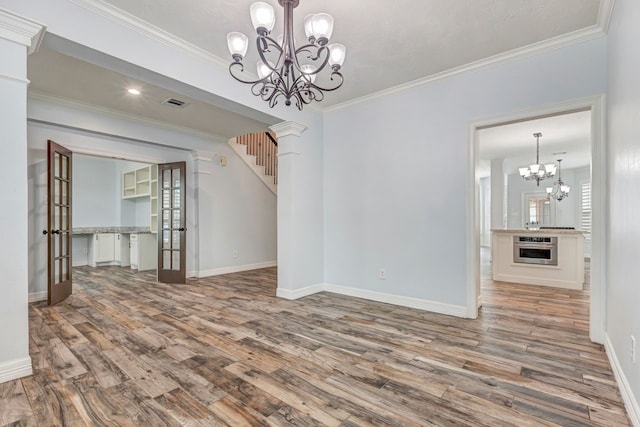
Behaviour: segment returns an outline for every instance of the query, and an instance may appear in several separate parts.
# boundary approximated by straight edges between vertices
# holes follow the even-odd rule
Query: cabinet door
[[[114,236],[114,261],[120,263],[122,259],[122,255],[121,244],[122,235],[120,233],[116,233]]]
[[[136,269],[138,268],[138,236],[136,235],[131,235],[130,238],[130,260],[131,268]]]
[[[95,262],[109,262],[114,260],[115,248],[114,249],[115,244],[114,233],[101,233],[96,235],[96,241]]]

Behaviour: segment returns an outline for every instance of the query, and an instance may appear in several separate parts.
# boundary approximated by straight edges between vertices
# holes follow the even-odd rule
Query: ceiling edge
[[[165,122],[125,113],[103,107],[99,107],[94,105],[54,96],[41,92],[30,90],[28,93],[28,98],[50,102],[76,109],[80,109],[121,119],[130,120],[155,127],[187,134],[207,140],[221,143],[225,143],[229,138],[221,135],[212,134],[195,130],[190,128],[169,124]],[[32,118],[28,114],[28,119]]]
[[[139,18],[125,11],[100,0],[68,0],[79,6],[97,14],[107,18],[114,22],[132,29],[152,39],[169,46],[177,48],[201,58],[209,62],[226,69],[229,62],[199,47],[176,36]]]
[[[609,20],[606,16],[610,17],[614,0],[602,0],[609,5],[609,10],[603,12],[604,7],[599,11],[598,24],[549,39],[482,59],[396,86],[386,89],[332,106],[321,109],[323,113],[336,111],[354,105],[367,102],[377,98],[400,92],[435,81],[455,76],[463,73],[488,67],[496,64],[505,63],[548,52],[600,37],[606,36],[605,25],[608,25]]]

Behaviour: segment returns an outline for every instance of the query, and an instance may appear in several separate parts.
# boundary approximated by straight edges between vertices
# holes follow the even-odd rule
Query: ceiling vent
[[[188,103],[175,98],[168,98],[161,103],[176,108],[184,108]]]

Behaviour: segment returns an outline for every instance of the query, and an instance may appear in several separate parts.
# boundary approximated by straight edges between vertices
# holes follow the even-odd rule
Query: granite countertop
[[[72,227],[72,234],[80,235],[83,234],[112,233],[135,234],[151,233],[150,227],[133,227]]]
[[[494,233],[517,234],[523,234],[527,233],[532,234],[575,234],[584,235],[583,231],[579,230],[571,229],[545,229],[541,230],[537,229],[492,229],[491,232]]]

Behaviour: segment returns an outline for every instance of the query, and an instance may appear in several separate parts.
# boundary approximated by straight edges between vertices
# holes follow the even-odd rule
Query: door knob
[[[179,228],[178,231],[182,231],[181,232],[186,230],[186,228]]]
[[[57,230],[53,230],[52,233],[54,234],[58,234],[58,235],[60,234],[60,230],[58,228]]]
[[[44,229],[46,230],[42,230],[42,234],[44,235],[47,235],[48,234],[48,230]]]

